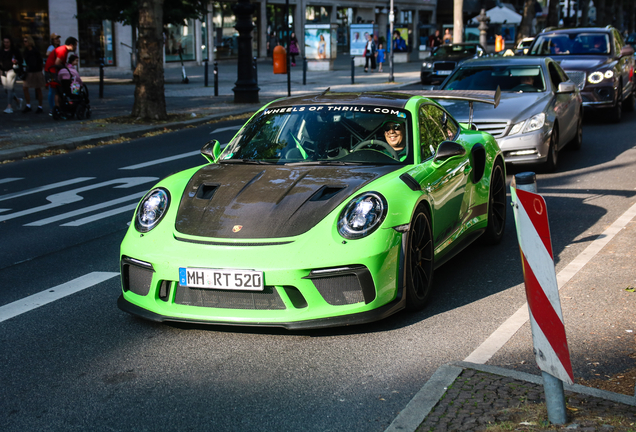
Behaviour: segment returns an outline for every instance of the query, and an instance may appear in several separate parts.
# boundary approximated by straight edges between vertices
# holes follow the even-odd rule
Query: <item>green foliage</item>
[[[100,21],[105,19],[117,22],[121,22],[125,25],[136,25],[138,21],[138,16],[139,0],[77,0],[78,8],[78,12],[77,16],[79,19],[96,20]],[[184,24],[184,20],[201,18],[207,11],[208,0],[163,0],[163,24]]]

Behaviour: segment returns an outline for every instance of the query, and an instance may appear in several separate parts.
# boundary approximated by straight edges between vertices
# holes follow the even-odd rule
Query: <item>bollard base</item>
[[[260,89],[259,87],[235,87],[231,90],[234,92],[234,103],[260,103],[258,93]]]
[[[567,421],[567,417],[565,399],[563,386],[563,382],[550,374],[542,371],[542,374],[544,382],[544,390],[548,415],[548,419],[552,424],[559,425],[564,425]]]

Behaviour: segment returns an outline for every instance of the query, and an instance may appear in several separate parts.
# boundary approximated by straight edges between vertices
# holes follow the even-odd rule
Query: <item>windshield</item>
[[[604,33],[560,33],[558,34],[549,34],[538,36],[536,42],[531,49],[530,54],[535,55],[548,55],[552,56],[557,55],[606,55],[611,53],[611,48],[609,35]]]
[[[444,56],[455,55],[472,55],[477,54],[477,45],[449,45],[447,46],[440,46],[434,51],[432,55],[440,57]]]
[[[545,91],[545,81],[541,68],[537,66],[525,67],[499,66],[491,67],[485,66],[479,67],[461,68],[454,74],[450,77],[448,82],[444,86],[443,90],[483,90],[494,91],[499,87],[502,92],[541,92]]]
[[[224,150],[219,159],[219,163],[254,163],[295,165],[316,164],[326,165],[359,164],[400,164],[413,163],[410,128],[410,114],[406,111],[394,108],[356,105],[309,105],[283,107],[264,110],[245,125]]]

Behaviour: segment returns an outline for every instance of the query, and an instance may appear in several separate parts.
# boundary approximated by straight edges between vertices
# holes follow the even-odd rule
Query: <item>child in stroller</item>
[[[78,63],[78,57],[75,55],[69,55],[68,64],[58,72],[58,79],[61,85],[58,87],[59,103],[59,109],[54,110],[53,117],[57,119],[61,118],[66,119],[75,117],[79,120],[88,119],[91,117],[91,110],[88,89],[83,83],[76,68]]]

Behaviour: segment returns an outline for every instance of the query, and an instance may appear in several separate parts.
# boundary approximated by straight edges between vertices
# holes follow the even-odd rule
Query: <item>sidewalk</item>
[[[219,61],[218,66],[218,96],[214,96],[214,82],[213,63],[208,66],[208,87],[204,86],[204,66],[186,67],[189,84],[182,83],[182,67],[166,67],[165,72],[165,98],[170,121],[154,125],[145,125],[107,122],[102,120],[112,117],[130,115],[134,100],[134,86],[132,82],[132,71],[125,73],[115,73],[105,68],[103,98],[99,98],[99,77],[82,77],[89,89],[92,112],[91,120],[80,121],[76,120],[54,121],[48,114],[48,104],[44,95],[45,113],[39,114],[30,113],[24,114],[14,109],[14,114],[0,113],[0,162],[18,159],[50,149],[72,149],[82,145],[123,138],[134,138],[155,130],[174,129],[203,123],[226,116],[253,112],[268,102],[288,95],[287,75],[274,74],[270,58],[257,62],[257,70],[260,102],[256,104],[235,104],[233,90],[237,77],[236,60]],[[419,82],[421,62],[394,64],[394,83],[388,83],[389,72],[387,63],[383,73],[364,73],[362,66],[355,68],[354,84],[351,83],[351,56],[341,56],[336,60],[332,71],[307,71],[305,86],[303,80],[302,62],[291,68],[291,96],[330,90],[338,92],[385,90]],[[0,91],[0,106],[6,107],[6,94]],[[22,98],[22,86],[19,81],[14,87],[18,96]],[[37,105],[33,91],[31,91],[31,103]]]

